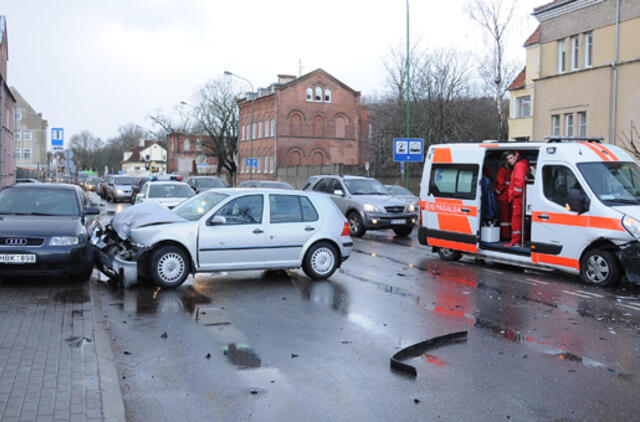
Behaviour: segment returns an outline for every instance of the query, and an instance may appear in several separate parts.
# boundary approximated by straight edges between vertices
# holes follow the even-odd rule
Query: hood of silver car
[[[119,237],[123,240],[127,239],[131,230],[136,228],[150,225],[170,223],[183,222],[187,220],[179,216],[164,206],[154,202],[144,202],[128,208],[119,213],[112,221],[112,227]]]
[[[404,206],[405,202],[393,197],[389,195],[353,195],[352,198],[353,199],[363,203],[370,203],[378,207],[383,209],[387,206]]]

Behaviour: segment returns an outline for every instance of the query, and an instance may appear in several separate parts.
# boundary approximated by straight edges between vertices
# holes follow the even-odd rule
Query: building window
[[[269,173],[269,161],[267,156],[265,156],[264,159],[264,174]]]
[[[24,151],[24,160],[26,161],[30,161],[31,159],[31,149],[27,148],[25,148]]]
[[[257,164],[256,173],[261,173],[261,163],[262,159],[263,158],[259,157],[255,160],[257,160]]]
[[[15,120],[17,121],[22,119],[22,113],[20,111],[16,110],[15,113]]]
[[[21,139],[21,133],[20,131],[16,131],[15,134],[15,139],[16,141],[20,141]]]
[[[258,138],[262,138],[263,122],[261,121],[259,122],[258,123]]]
[[[579,60],[578,62],[579,52],[579,40],[578,36],[575,36],[571,38],[571,49],[572,47],[571,56],[572,70],[577,70],[579,66]]]
[[[306,101],[312,101],[313,99],[313,91],[311,87],[308,87],[306,91]]]
[[[572,137],[573,135],[573,115],[574,114],[570,113],[565,115],[566,123],[566,136],[568,137]]]
[[[593,32],[589,32],[585,34],[584,47],[584,59],[585,67],[587,68],[592,66],[593,43]]]
[[[324,101],[330,103],[331,101],[331,93],[330,89],[326,88],[325,91]]]
[[[565,72],[566,68],[566,41],[567,40],[563,39],[558,41],[558,73],[562,73]]]
[[[32,135],[31,131],[24,131],[23,134],[23,140],[26,141],[31,141],[32,139]]]
[[[558,115],[553,115],[552,118],[552,135],[555,136],[560,136],[560,116]]]
[[[579,127],[579,136],[582,137],[586,137],[587,121],[587,119],[586,112],[580,112],[578,113]]]
[[[197,151],[202,151],[202,144],[201,139],[197,138],[196,141],[196,147]]]
[[[185,138],[183,145],[184,151],[190,151],[190,142],[188,138]]]
[[[321,102],[322,100],[322,88],[320,87],[316,87],[315,92],[315,101],[317,102]]]
[[[275,156],[271,156],[270,159],[270,173],[274,173],[275,169]]]
[[[371,140],[373,139],[373,127],[372,123],[368,123],[368,139]]]
[[[21,153],[19,148],[16,148],[14,154],[14,158],[15,160],[19,160],[20,159],[20,155]]]
[[[265,137],[269,137],[269,125],[270,121],[269,120],[265,120],[264,123],[264,135]]]
[[[531,116],[531,96],[520,96],[522,97],[517,97],[514,106],[514,118],[527,118]]]
[[[251,137],[252,139],[256,139],[256,129],[257,123],[253,123],[252,126],[252,130]]]
[[[271,122],[271,136],[274,137],[275,137],[275,119],[272,119]]]

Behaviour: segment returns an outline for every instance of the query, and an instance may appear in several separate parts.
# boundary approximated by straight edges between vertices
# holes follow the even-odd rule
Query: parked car
[[[183,177],[179,175],[173,174],[159,174],[161,175],[156,175],[151,177],[152,180],[167,181],[182,181]]]
[[[25,183],[39,183],[41,182],[36,179],[30,178],[16,178],[15,184]]]
[[[410,190],[402,186],[396,185],[384,185],[391,193],[394,197],[399,199],[403,201],[407,204],[414,204],[416,210],[418,210],[419,204],[419,197],[411,192]]]
[[[88,191],[96,191],[99,186],[100,186],[102,182],[102,178],[93,177],[88,178],[84,183],[84,188]]]
[[[223,188],[227,186],[221,178],[217,176],[192,176],[187,179],[186,183],[193,189],[195,193],[200,193],[203,191],[214,188]]]
[[[361,237],[367,230],[392,229],[397,236],[404,237],[410,234],[417,219],[417,211],[414,204],[407,204],[403,201],[393,197],[390,191],[381,183],[375,179],[366,177],[352,176],[320,175],[309,178],[302,190],[311,190],[329,195],[346,216],[350,224],[352,237]]]
[[[137,194],[138,194],[146,182],[147,183],[151,178],[148,176],[138,176],[140,177],[136,177],[135,183],[131,188],[131,204],[135,203]]]
[[[163,181],[152,181],[144,184],[139,194],[137,194],[135,202],[137,204],[143,202],[155,202],[165,206],[170,209],[176,206],[188,198],[195,196],[195,194],[189,185],[183,182]]]
[[[0,191],[0,277],[33,276],[63,276],[78,281],[88,281],[94,266],[93,246],[89,241],[89,235],[98,223],[99,209],[94,207],[87,195],[78,186],[67,184],[21,184],[10,186]]]
[[[107,201],[111,201],[115,202],[122,201],[131,201],[131,190],[132,186],[135,182],[135,178],[133,176],[125,175],[116,175],[108,180],[106,193],[106,197]]]
[[[272,181],[252,180],[239,183],[238,187],[247,188],[251,188],[274,189],[279,189],[294,190],[294,187],[288,183],[279,181]]]
[[[101,182],[99,186],[99,188],[96,192],[102,199],[106,199],[106,193],[108,184],[113,175],[105,175]]]
[[[313,279],[327,279],[350,256],[353,244],[347,220],[328,197],[310,192],[274,190],[253,190],[233,188],[208,190],[188,200],[171,210],[152,202],[144,202],[125,209],[114,218],[110,226],[95,236],[98,268],[110,277],[120,281],[126,286],[136,283],[139,274],[149,274],[155,283],[163,287],[175,287],[180,285],[190,273],[242,270],[270,270],[302,267],[306,274]]]

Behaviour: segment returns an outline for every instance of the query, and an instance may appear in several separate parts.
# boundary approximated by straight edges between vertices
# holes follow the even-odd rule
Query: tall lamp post
[[[409,24],[409,0],[406,0],[406,10],[407,14],[406,21],[406,65],[406,131],[406,137],[410,139],[410,68],[410,57]],[[409,171],[410,163],[406,161],[406,188],[410,190],[410,176]]]
[[[247,79],[243,77],[233,73],[229,71],[224,71],[224,75],[229,76],[235,77],[242,80],[246,82],[250,85],[252,98],[251,107],[250,133],[250,151],[249,158],[253,158],[253,148],[254,126],[254,109],[256,96],[253,84]],[[237,183],[237,175],[239,171],[240,165],[239,145],[239,141],[240,137],[238,136],[238,168],[236,172],[236,185]],[[251,165],[249,168],[250,180],[253,175],[253,168]],[[238,128],[238,134],[240,133],[240,128]]]

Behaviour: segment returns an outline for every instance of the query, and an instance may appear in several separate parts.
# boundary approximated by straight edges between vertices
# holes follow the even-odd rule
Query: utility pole
[[[406,0],[406,70],[406,138],[410,138],[410,42],[409,38],[410,34],[409,29],[409,0]],[[410,187],[410,163],[406,161],[405,165],[406,179],[406,188],[409,189]]]
[[[228,76],[232,76],[242,80],[246,82],[250,85],[251,91],[252,102],[251,103],[251,109],[250,132],[250,151],[249,158],[253,159],[253,149],[254,127],[254,108],[257,95],[257,92],[255,92],[253,84],[247,79],[243,77],[233,73],[229,71],[224,71],[224,74]],[[250,180],[253,176],[253,166],[249,166]],[[238,170],[240,167],[240,160],[238,160]],[[238,158],[239,156],[239,140],[238,142]],[[240,138],[238,135],[238,141]]]

